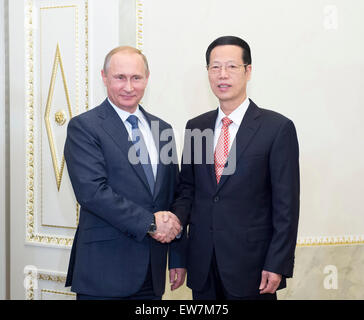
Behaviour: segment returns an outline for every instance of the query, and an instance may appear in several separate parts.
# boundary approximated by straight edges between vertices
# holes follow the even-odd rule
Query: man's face
[[[118,52],[111,57],[106,74],[102,69],[102,75],[104,83],[107,88],[108,97],[116,106],[131,113],[135,111],[144,94],[144,92],[148,82],[148,77],[145,65],[143,59],[139,54],[127,52]]]
[[[237,107],[242,103],[246,96],[246,91],[247,83],[250,79],[251,75],[251,65],[244,67],[244,63],[242,58],[243,50],[241,47],[233,45],[223,45],[215,47],[212,51],[211,50],[208,75],[211,88],[213,92],[219,100],[221,104],[227,103],[232,106]],[[237,69],[233,67],[237,65]]]

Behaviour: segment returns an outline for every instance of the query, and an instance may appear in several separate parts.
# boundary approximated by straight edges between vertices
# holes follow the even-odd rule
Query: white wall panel
[[[63,153],[67,125],[71,117],[92,108],[106,97],[100,74],[104,57],[109,50],[118,45],[119,33],[118,0],[110,0],[106,2],[101,0],[14,0],[9,2],[10,60],[10,105],[11,219],[11,299],[66,299],[74,297],[64,285],[73,237],[78,220],[78,208],[64,162]],[[28,274],[29,269],[35,270],[36,276],[30,284],[37,282],[38,287],[26,286],[26,280],[33,277]]]
[[[80,25],[78,5],[58,7],[40,7],[39,26],[40,41],[39,46],[39,58],[40,66],[39,70],[40,82],[40,107],[39,119],[43,124],[41,130],[42,160],[41,184],[42,188],[41,207],[42,213],[40,225],[67,228],[76,228],[78,212],[76,203],[67,173],[63,153],[67,124],[71,117],[80,113],[80,99],[85,110],[85,96],[82,100],[79,93],[85,91],[80,81],[80,45],[78,29]],[[85,61],[84,49],[81,61]],[[87,82],[83,73],[83,85]],[[82,40],[83,46],[85,48],[85,39]],[[84,65],[83,70],[87,69]]]
[[[76,300],[76,294],[70,291],[70,288],[65,288],[64,285],[66,278],[66,273],[49,270],[45,270],[39,269],[35,266],[27,266],[24,270],[24,285],[26,292],[26,300]]]
[[[86,53],[88,52],[88,1],[80,0],[67,1],[55,0],[28,1],[26,7],[26,19],[25,23],[26,31],[26,72],[27,130],[27,215],[27,242],[34,243],[68,246],[72,243],[72,236],[77,225],[79,212],[67,171],[63,154],[64,145],[67,132],[67,125],[71,117],[87,110],[89,106],[88,97],[88,61]]]

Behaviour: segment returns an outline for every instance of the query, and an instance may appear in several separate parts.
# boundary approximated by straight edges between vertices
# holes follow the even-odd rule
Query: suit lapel
[[[232,147],[228,157],[227,166],[222,175],[219,183],[217,186],[217,190],[221,189],[224,184],[235,171],[234,166],[236,166],[240,157],[241,157],[244,151],[260,126],[259,115],[260,117],[260,111],[253,101],[249,99],[250,103],[238,130],[237,134],[233,143],[236,148],[234,153]],[[230,172],[231,168],[234,169]],[[230,164],[232,167],[229,168]]]
[[[160,152],[163,147],[168,141],[162,141],[160,140],[162,128],[161,129],[159,120],[152,115],[145,111],[143,107],[139,106],[140,109],[143,113],[151,129],[152,134],[155,144],[158,155],[158,161],[156,177],[156,178],[153,197],[154,201],[161,189],[162,183],[163,180],[166,172],[166,165],[164,165],[161,161],[161,152]],[[158,123],[158,127],[156,128],[154,121]],[[152,120],[153,122],[153,127],[152,124]]]
[[[165,164],[161,163],[160,155],[160,151],[162,147],[167,143],[165,142],[164,141],[159,143],[159,147],[160,147],[158,151],[158,159],[157,172],[155,186],[153,198],[155,200],[157,196],[161,190],[162,182],[165,176],[167,167]]]
[[[100,113],[99,116],[105,120],[102,125],[104,129],[116,144],[122,151],[128,160],[128,155],[130,148],[134,148],[133,142],[129,140],[129,136],[127,131],[122,121],[118,115],[112,107],[106,99],[103,104],[104,108],[104,112]],[[150,188],[146,177],[143,169],[140,163],[136,164],[132,164],[128,161],[130,165],[144,184],[148,191],[150,192]]]
[[[203,155],[202,160],[206,165],[209,177],[211,180],[212,185],[215,190],[217,186],[215,171],[214,158],[214,148],[213,137],[212,135],[212,140],[209,144],[206,140],[206,144],[202,146],[202,151]],[[212,111],[208,114],[207,115],[203,122],[201,126],[201,131],[203,131],[207,129],[212,130],[213,133],[215,131],[215,127],[216,119],[218,115],[218,109],[217,109],[213,111]]]

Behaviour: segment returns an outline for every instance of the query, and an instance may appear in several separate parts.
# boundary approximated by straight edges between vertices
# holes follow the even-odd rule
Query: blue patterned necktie
[[[153,195],[154,189],[155,181],[153,172],[150,159],[146,145],[142,134],[138,126],[138,118],[134,115],[130,115],[126,120],[131,124],[132,128],[132,141],[136,149],[136,154],[139,159],[145,173],[150,189]]]

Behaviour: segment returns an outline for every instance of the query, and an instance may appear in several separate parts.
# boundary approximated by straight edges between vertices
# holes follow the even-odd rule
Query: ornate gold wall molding
[[[143,32],[144,24],[143,20],[144,8],[143,2],[144,4],[144,0],[136,0],[136,46],[139,50],[143,51],[143,44],[144,46],[143,39]]]
[[[58,295],[59,298],[63,298],[61,297],[64,296],[76,298],[76,294],[71,292],[69,292],[58,290],[54,290],[42,289],[41,292],[41,300],[45,300],[43,298],[43,294],[51,294]]]
[[[27,164],[27,203],[26,201],[27,209],[27,238],[30,239],[34,234],[34,89],[33,85],[34,81],[34,53],[33,46],[34,42],[33,29],[33,0],[28,0],[27,3],[26,18],[27,28],[26,32],[27,40],[26,46],[27,50],[26,54],[27,56],[27,97],[26,104],[27,102],[27,146],[26,150]]]
[[[57,187],[58,191],[59,191],[62,179],[63,172],[65,161],[63,154],[60,165],[55,146],[54,135],[53,136],[50,114],[52,107],[52,101],[57,74],[59,69],[57,68],[59,67],[61,72],[67,105],[67,109],[70,120],[72,117],[72,112],[67,83],[63,66],[63,64],[59,47],[58,42],[57,44],[55,56],[52,73],[45,113],[44,118],[46,126],[48,138],[54,170]],[[56,123],[63,125],[66,121],[66,115],[63,110],[56,113]]]
[[[88,56],[89,45],[88,40],[89,42],[89,23],[88,10],[89,12],[88,5],[88,0],[85,0],[85,76],[85,111],[89,110],[89,54]]]
[[[364,243],[364,235],[346,235],[342,236],[322,236],[302,237],[298,238],[297,243],[297,247],[306,247],[319,246],[342,245],[363,245]]]
[[[63,290],[65,284],[66,278],[66,273],[62,272],[46,270],[38,269],[33,266],[27,266],[24,273],[25,277],[24,283],[25,287],[25,294],[26,300],[35,300],[42,299],[42,294],[45,293],[57,294],[70,297],[71,296],[75,297],[77,295],[69,291]]]
[[[31,244],[41,244],[59,247],[70,247],[73,241],[73,237],[52,234],[48,234],[48,230],[45,232],[39,232],[38,226],[52,228],[67,229],[76,229],[71,227],[43,224],[42,219],[41,208],[35,204],[39,202],[38,188],[43,188],[36,181],[36,176],[37,168],[41,161],[39,157],[37,138],[35,126],[37,122],[38,106],[37,95],[35,83],[37,78],[35,73],[38,67],[35,55],[38,49],[36,47],[38,43],[36,38],[40,32],[36,20],[39,16],[38,10],[61,8],[75,7],[76,20],[78,21],[78,10],[83,8],[84,14],[84,20],[82,24],[85,28],[84,33],[85,43],[83,48],[85,56],[85,70],[84,68],[85,79],[83,85],[85,92],[85,99],[84,104],[85,110],[88,110],[89,92],[88,81],[89,83],[88,48],[88,0],[81,0],[74,4],[66,6],[43,7],[39,8],[40,1],[27,0],[25,8],[26,16],[26,108],[26,122],[27,126],[26,131],[26,241]],[[46,127],[51,153],[55,175],[57,188],[60,189],[64,164],[64,160],[63,153],[61,162],[55,151],[51,124],[52,120],[64,125],[64,113],[58,113],[56,118],[52,118],[50,114],[52,95],[54,87],[54,81],[57,74],[58,66],[61,70],[62,78],[65,90],[67,105],[66,109],[57,109],[56,111],[66,111],[66,123],[72,116],[72,111],[71,104],[64,72],[60,48],[57,46],[48,98],[45,115],[45,119]],[[79,101],[79,89],[78,87],[81,83],[77,73],[76,77],[75,110],[77,115],[80,111],[78,107]],[[79,216],[79,205],[75,202],[76,220],[76,224],[78,224]],[[76,22],[76,43],[79,42],[79,26]],[[78,43],[76,45],[76,53],[81,48]],[[79,62],[77,56],[76,61],[76,68],[78,68]]]

